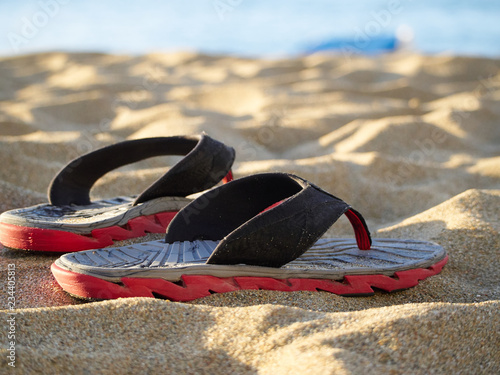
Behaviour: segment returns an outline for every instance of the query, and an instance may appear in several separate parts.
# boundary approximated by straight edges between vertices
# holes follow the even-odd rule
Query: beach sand
[[[373,58],[317,55],[287,60],[260,60],[182,52],[131,57],[101,54],[47,53],[0,59],[0,211],[46,202],[46,189],[55,173],[70,159],[102,146],[129,139],[199,133],[203,131],[236,149],[235,177],[270,171],[294,172],[338,196],[363,213],[375,237],[406,238],[435,241],[447,249],[449,261],[442,272],[407,290],[364,297],[341,297],[324,292],[241,291],[214,295],[188,303],[138,298],[86,303],[65,294],[52,277],[48,266],[59,256],[0,249],[1,308],[7,309],[7,264],[16,265],[16,367],[12,373],[83,374],[87,373],[258,374],[491,374],[500,373],[500,60],[477,58],[396,54]],[[180,158],[154,158],[112,172],[99,181],[91,195],[96,198],[138,193]],[[1,311],[0,373],[8,373],[8,310]],[[324,236],[353,236],[347,220],[342,217]]]

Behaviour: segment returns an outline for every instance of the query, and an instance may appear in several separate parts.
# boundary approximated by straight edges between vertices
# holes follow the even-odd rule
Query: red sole
[[[134,238],[141,237],[149,233],[163,233],[170,222],[177,213],[177,211],[170,211],[151,215],[137,217],[130,220],[123,226],[112,226],[93,230],[90,234],[84,235],[58,230],[28,227],[18,226],[4,223],[0,223],[0,243],[7,247],[25,250],[56,252],[74,252],[84,250],[100,248],[111,245],[116,241]]]
[[[171,282],[161,279],[131,278],[123,277],[118,284],[94,277],[69,271],[52,264],[51,268],[52,272],[60,286],[69,293],[82,298],[95,299],[112,299],[128,297],[162,297],[175,301],[189,301],[216,293],[222,293],[240,290],[310,291],[325,291],[344,296],[370,295],[374,293],[373,287],[389,292],[400,290],[416,286],[419,281],[439,273],[447,262],[448,257],[429,267],[397,272],[392,277],[381,275],[357,275],[345,276],[342,281],[336,281],[324,279],[277,279],[262,277],[240,277],[220,278],[212,276],[196,275],[183,275],[180,282]]]

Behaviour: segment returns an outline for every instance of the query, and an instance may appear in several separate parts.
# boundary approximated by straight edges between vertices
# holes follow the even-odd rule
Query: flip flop
[[[375,287],[389,292],[416,286],[419,281],[440,272],[447,261],[447,255],[443,248],[435,243],[413,240],[380,239],[372,240],[365,221],[362,216],[345,202],[297,176],[277,173],[250,176],[236,180],[207,192],[182,209],[168,226],[165,240],[148,242],[136,245],[67,254],[58,259],[51,267],[56,280],[64,290],[78,297],[93,299],[107,299],[125,297],[158,297],[178,301],[187,301],[212,294],[246,289],[326,291],[340,295],[372,295]],[[319,239],[342,214],[346,215],[354,229],[356,239]]]
[[[194,136],[158,137],[126,141],[102,148],[84,155],[70,162],[57,174],[50,184],[48,195],[49,203],[7,211],[0,215],[0,243],[7,247],[18,249],[57,252],[71,252],[105,247],[113,244],[117,240],[123,240],[143,236],[147,233],[162,233],[177,212],[191,201],[186,196],[211,188],[222,180],[226,182],[232,179],[231,168],[235,155],[235,150],[203,134]],[[148,158],[162,155],[186,155],[155,182],[137,196],[124,196],[90,202],[89,190],[99,178],[116,168]]]

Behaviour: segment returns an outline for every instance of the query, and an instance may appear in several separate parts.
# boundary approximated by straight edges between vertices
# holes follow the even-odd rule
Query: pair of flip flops
[[[371,295],[375,287],[389,292],[415,286],[421,280],[440,272],[447,261],[447,254],[442,247],[434,243],[414,240],[372,239],[363,216],[345,202],[300,177],[284,173],[257,174],[232,181],[231,168],[234,158],[234,150],[205,135],[194,137],[155,138],[124,142],[95,151],[71,162],[54,178],[49,191],[50,204],[9,211],[0,216],[0,241],[6,246],[30,250],[67,252],[50,267],[56,279],[64,290],[80,298],[103,299],[140,296],[165,298],[178,301],[187,301],[212,294],[247,289],[326,291],[341,295]],[[154,156],[167,154],[186,155],[178,164],[137,197],[125,197],[93,202],[89,198],[89,190],[98,178],[119,166]],[[321,237],[342,215],[346,215],[354,228],[354,239],[325,239]],[[142,236],[147,232],[164,232],[166,227],[166,239],[125,246],[102,248],[118,240]],[[206,191],[195,199],[189,199],[189,194]],[[225,184],[212,188],[224,178]]]

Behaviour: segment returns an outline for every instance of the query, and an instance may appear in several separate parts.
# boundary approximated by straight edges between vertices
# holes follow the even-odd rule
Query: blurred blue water
[[[358,0],[354,2],[333,0],[234,0],[148,1],[44,0],[17,2],[0,0],[0,55],[10,55],[50,50],[93,51],[140,54],[153,51],[194,50],[210,53],[225,53],[249,56],[293,56],[332,40],[352,40],[361,48],[367,39],[394,37],[398,30],[411,30],[414,35],[412,47],[416,51],[432,54],[443,52],[464,55],[500,56],[500,1],[494,0],[458,1],[446,0]]]

